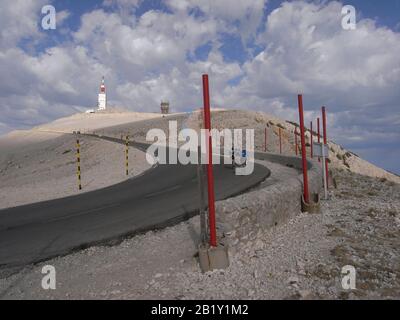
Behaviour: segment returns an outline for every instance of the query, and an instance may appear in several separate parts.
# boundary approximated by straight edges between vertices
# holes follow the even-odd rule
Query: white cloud
[[[191,51],[212,39],[216,37],[217,27],[212,20],[196,19],[188,14],[177,19],[174,15],[157,11],[149,11],[145,13],[136,21],[130,25],[124,24],[121,18],[116,14],[108,14],[101,10],[97,10],[82,16],[82,26],[74,35],[75,41],[79,44],[89,48],[92,56],[108,66],[119,76],[121,80],[138,81],[151,75],[156,75],[170,72],[174,67],[185,63],[187,52]]]
[[[398,104],[400,93],[397,87],[400,82],[400,60],[397,55],[400,50],[400,34],[385,28],[379,28],[370,20],[359,20],[356,31],[346,31],[341,28],[341,4],[337,2],[330,2],[325,5],[298,1],[284,4],[268,16],[265,32],[259,35],[258,42],[266,48],[253,59],[246,62],[243,67],[245,74],[240,84],[233,89],[229,89],[230,97],[234,96],[236,101],[254,101],[257,106],[268,100],[278,98],[288,109],[297,107],[296,97],[297,93],[304,93],[305,108],[315,110],[326,104],[331,114],[347,110],[353,120],[357,114],[371,110],[374,119],[398,112]]]
[[[71,12],[67,10],[63,10],[61,11],[57,11],[56,14],[56,18],[57,28],[62,26],[66,20],[70,17],[71,13]]]
[[[143,0],[104,0],[103,3],[104,6],[109,7],[116,7],[119,9],[124,10],[129,9],[133,9],[137,8],[142,1]]]
[[[325,98],[342,93],[356,103],[364,106],[367,101],[372,102],[378,93],[385,93],[378,99],[381,104],[383,99],[393,99],[393,94],[398,95],[394,89],[396,80],[400,80],[400,60],[395,52],[400,52],[400,35],[385,28],[378,28],[369,20],[363,20],[358,23],[356,31],[346,31],[341,28],[341,4],[337,2],[331,2],[324,6],[302,2],[286,3],[269,16],[266,25],[266,32],[259,37],[260,42],[268,47],[254,63],[250,62],[246,66],[248,73],[255,76],[263,74],[260,78],[270,89],[291,93],[302,91],[306,93],[323,92],[322,97]],[[258,67],[272,72],[264,74],[253,69]],[[367,96],[354,96],[361,91]],[[389,92],[392,96],[388,97]]]
[[[221,0],[217,1],[213,0],[167,0],[166,3],[172,9],[179,12],[197,9],[201,11],[207,17],[218,20],[221,24],[227,26],[229,23],[229,27],[224,30],[226,32],[236,33],[241,35],[243,40],[246,41],[255,36],[256,31],[262,20],[264,14],[263,10],[265,6],[266,0],[237,1],[233,2],[230,0]]]
[[[29,126],[73,112],[79,106],[93,107],[96,102],[96,95],[101,75],[105,75],[111,104],[129,107],[134,106],[137,110],[150,111],[158,111],[159,99],[168,98],[174,102],[174,110],[181,110],[196,102],[197,96],[201,97],[198,85],[193,85],[193,70],[200,72],[195,81],[199,81],[203,67],[216,75],[217,82],[222,90],[223,82],[240,72],[240,67],[235,64],[225,64],[220,53],[214,53],[206,64],[186,62],[187,53],[215,38],[217,33],[217,26],[214,21],[183,14],[180,20],[170,14],[157,11],[148,11],[135,21],[127,23],[117,14],[96,10],[82,16],[82,25],[73,36],[73,41],[60,46],[50,48],[35,57],[14,46],[10,49],[0,50],[0,70],[12,76],[0,79],[2,110],[2,120],[8,123],[14,123],[18,126]],[[186,98],[187,93],[191,93],[190,99]]]
[[[372,20],[358,20],[357,30],[347,31],[341,28],[341,4],[335,1],[316,3],[299,1],[287,2],[270,14],[265,22],[265,30],[256,37],[257,44],[265,49],[253,58],[248,58],[244,64],[226,62],[218,47],[224,42],[223,32],[240,34],[245,44],[261,26],[265,2],[260,0],[243,2],[219,1],[169,0],[165,2],[173,12],[149,11],[140,16],[122,14],[127,7],[129,13],[134,12],[141,1],[107,0],[102,4],[117,10],[109,12],[98,9],[81,16],[81,26],[72,35],[71,40],[37,55],[29,54],[16,46],[24,38],[39,40],[42,33],[37,29],[42,1],[12,1],[8,6],[0,2],[0,71],[8,76],[0,79],[0,110],[2,115],[0,128],[3,132],[11,127],[29,126],[67,114],[80,107],[94,107],[100,77],[105,74],[110,102],[115,105],[143,111],[158,111],[160,99],[169,99],[174,111],[190,110],[202,105],[201,86],[201,73],[209,73],[213,106],[222,107],[238,107],[261,110],[292,120],[298,119],[296,93],[303,92],[307,123],[318,115],[321,104],[328,106],[330,136],[357,148],[364,148],[366,142],[379,143],[385,133],[392,145],[400,135],[398,110],[400,74],[400,34],[389,29],[376,26]],[[187,60],[198,47],[210,43],[212,50],[204,61]],[[66,20],[70,12],[59,12],[59,19]],[[231,85],[229,81],[239,78],[239,84]],[[361,137],[356,144],[349,137]],[[202,14],[192,14],[196,9]]]
[[[204,62],[187,63],[179,68],[175,67],[169,73],[161,74],[157,77],[141,81],[137,83],[128,83],[118,87],[118,95],[122,101],[130,102],[136,110],[149,111],[158,111],[160,101],[166,99],[170,101],[171,106],[174,111],[186,111],[195,109],[202,105],[201,82],[201,76],[204,72],[209,74],[212,88],[211,93],[213,106],[220,106],[224,105],[224,98],[219,93],[224,89],[226,82],[241,72],[239,65],[235,63],[225,64],[220,53],[211,53],[208,61]]]
[[[0,22],[0,49],[16,46],[21,39],[28,38],[40,38],[40,33],[38,29],[40,18],[40,11],[46,0],[14,0],[12,1],[0,1],[0,8],[1,17]]]
[[[137,8],[144,0],[104,0],[103,2],[103,6],[106,7],[114,9],[118,14],[124,22],[129,24],[129,23],[135,20],[134,14]]]

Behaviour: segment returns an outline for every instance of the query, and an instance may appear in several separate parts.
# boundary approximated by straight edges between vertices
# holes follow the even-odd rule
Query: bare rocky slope
[[[76,154],[76,137],[72,135],[54,133],[40,132],[34,130],[24,131],[14,132],[0,139],[0,209],[36,202],[58,198],[90,191],[117,183],[141,173],[150,167],[145,158],[145,153],[132,147],[129,148],[129,176],[125,175],[125,146],[90,137],[80,137],[81,179],[82,190],[78,189]]]
[[[279,153],[279,130],[281,130],[282,140],[282,154],[289,155],[295,155],[295,141],[294,134],[297,124],[293,122],[280,119],[272,115],[261,112],[238,110],[218,110],[216,109],[212,111],[212,127],[219,130],[226,128],[235,129],[254,129],[255,133],[255,148],[260,151],[264,151],[265,131],[267,127],[267,152]],[[203,121],[202,116],[202,110],[196,110],[190,113],[173,114],[163,118],[153,118],[131,124],[127,123],[97,130],[97,133],[107,134],[117,136],[121,133],[128,133],[136,139],[144,141],[147,131],[152,128],[161,128],[168,134],[168,120],[176,120],[178,123],[178,130],[186,128],[192,128],[198,131]],[[331,168],[343,169],[348,171],[372,177],[380,178],[384,178],[400,184],[400,177],[370,163],[351,151],[344,148],[330,139],[328,131],[328,142],[330,154],[329,163]],[[310,156],[310,130],[306,127],[306,147],[308,156]],[[316,132],[313,133],[314,141],[317,141]]]
[[[400,178],[371,164],[333,142],[329,142],[331,153],[331,172],[337,187],[330,190],[330,200],[322,202],[322,212],[318,216],[296,212],[289,213],[296,218],[261,232],[247,242],[239,243],[231,252],[229,269],[201,274],[196,254],[199,239],[199,218],[195,217],[178,225],[166,229],[137,236],[110,247],[98,246],[38,264],[25,267],[15,274],[0,276],[0,298],[9,299],[172,299],[400,299],[400,239],[398,230],[400,226]],[[279,152],[278,132],[281,127],[283,142],[283,154],[294,155],[294,124],[260,112],[219,110],[212,113],[213,128],[244,128],[255,129],[255,143],[258,150],[264,150],[264,129],[267,128],[267,152]],[[85,131],[120,137],[121,134],[129,134],[133,139],[143,141],[149,128],[168,128],[168,120],[177,119],[179,128],[189,127],[198,128],[202,113],[194,112],[189,114],[176,114],[165,117],[138,118],[134,121],[125,121],[123,116],[108,123],[104,114],[97,124],[95,116],[90,118],[92,123]],[[25,147],[19,154],[16,150],[7,152],[7,157],[16,157],[12,166],[3,171],[9,160],[0,161],[0,172],[6,172],[8,181],[16,187],[19,182],[22,189],[27,182],[21,174],[14,177],[15,172],[26,166],[29,174],[34,174],[28,163],[30,158],[40,160],[40,154],[54,150],[62,155],[71,141],[58,138],[51,138],[52,143],[45,142],[41,149]],[[46,264],[54,265],[57,271],[57,290],[43,290],[41,286],[41,268]],[[357,273],[357,290],[344,290],[341,286],[341,268],[346,265],[355,266]],[[296,173],[294,169],[270,162],[272,173],[271,180],[284,179]],[[80,124],[74,125],[68,120],[60,131],[80,130],[87,116],[75,115]],[[104,151],[114,152],[112,145],[95,145],[91,142],[85,142],[94,151],[93,156]],[[40,172],[51,166],[53,174],[59,168],[56,164],[60,159],[56,156],[53,163],[41,163]],[[34,129],[37,135],[43,130],[55,132],[61,129],[54,124]],[[112,165],[105,157],[98,157],[94,168]],[[0,147],[18,142],[18,137],[0,140]],[[48,174],[39,176],[41,181],[47,180]],[[18,163],[22,158],[24,165],[18,169]],[[146,167],[137,167],[138,173]],[[114,170],[119,170],[121,165],[116,165]],[[143,160],[139,154],[138,162]]]
[[[264,150],[264,130],[267,126],[267,151],[279,153],[279,142],[278,138],[279,132],[279,128],[281,128],[283,146],[282,150],[283,154],[295,154],[295,143],[294,134],[297,124],[277,118],[273,116],[260,112],[236,110],[234,111],[221,111],[213,113],[213,127],[220,129],[225,128],[244,128],[255,129],[255,141],[256,149]],[[333,141],[328,137],[328,143],[330,151],[330,157],[329,162],[332,168],[344,169],[345,170],[367,176],[387,179],[400,184],[400,177],[391,173],[368,162],[349,150],[347,150]],[[307,127],[306,140],[307,154],[310,155],[310,131]],[[314,141],[316,141],[316,132],[313,133]]]
[[[391,182],[359,175],[343,170],[334,171],[339,187],[330,191],[331,200],[322,202],[322,213],[317,215],[295,212],[295,217],[287,223],[278,225],[258,235],[255,239],[238,245],[237,250],[230,253],[230,268],[202,274],[199,269],[196,253],[199,240],[199,218],[195,217],[176,226],[134,237],[112,247],[94,247],[63,257],[26,267],[16,274],[0,279],[0,298],[5,299],[400,299],[400,240],[398,230],[400,226],[400,185]],[[57,271],[57,290],[42,290],[41,285],[41,268],[47,264],[53,265]],[[345,290],[341,287],[342,269],[346,264],[356,267],[356,290]]]

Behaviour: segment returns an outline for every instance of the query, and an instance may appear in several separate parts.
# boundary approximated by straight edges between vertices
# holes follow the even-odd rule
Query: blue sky
[[[400,0],[376,1],[378,0],[359,0],[342,3],[352,5],[357,8],[357,14],[359,18],[367,18],[374,19],[378,25],[400,31]],[[97,9],[102,9],[108,12],[114,12],[116,7],[110,6],[108,7],[103,5],[103,1],[95,0],[85,0],[81,1],[71,0],[55,0],[51,3],[59,10],[66,10],[70,12],[70,16],[65,23],[65,27],[72,31],[77,31],[80,26],[82,15]],[[233,60],[242,63],[246,61],[247,55],[239,35],[225,34],[223,38],[224,43],[221,49],[226,60],[231,61]],[[137,17],[150,10],[159,10],[165,12],[170,12],[169,8],[165,4],[162,0],[145,0],[139,4],[131,14]],[[63,41],[68,40],[68,35],[61,34],[54,30],[54,36],[47,38],[48,42],[40,43],[37,49],[40,51],[47,47]],[[275,9],[280,7],[284,0],[269,0],[264,8],[264,19]],[[210,49],[209,44],[198,48],[198,58],[204,60]],[[257,50],[256,44],[252,43],[249,46]],[[324,1],[313,1],[318,3]]]
[[[371,0],[355,0],[351,1],[343,1],[343,3],[352,5],[358,9],[358,13],[361,17],[365,17],[373,19],[377,21],[379,25],[387,26],[394,29],[399,22],[400,0],[389,0],[385,1]],[[63,10],[69,10],[72,14],[68,22],[68,26],[75,31],[79,26],[81,15],[95,9],[102,8],[103,1],[93,0],[85,0],[81,1],[71,0],[56,0],[52,2],[56,8]],[[168,7],[160,0],[145,0],[135,11],[135,15],[140,15],[149,10],[161,10],[168,11]],[[273,10],[279,7],[283,1],[281,0],[270,0],[264,10],[266,15],[267,15]]]
[[[347,32],[341,28],[341,9],[344,3],[333,1],[298,1],[258,0],[233,2],[226,0],[148,0],[83,0],[4,0],[0,5],[0,71],[8,76],[0,80],[0,134],[19,128],[26,128],[95,106],[99,80],[105,75],[111,104],[139,111],[157,111],[160,99],[169,99],[175,111],[188,111],[198,104],[200,74],[209,72],[213,91],[213,104],[218,107],[260,110],[291,120],[297,120],[296,93],[304,93],[307,121],[317,118],[321,105],[328,107],[330,137],[368,160],[393,172],[400,173],[400,113],[398,85],[400,81],[400,0],[376,1],[361,0],[345,2],[357,9],[357,30]],[[41,7],[50,3],[57,9],[57,30],[42,30],[41,25]]]

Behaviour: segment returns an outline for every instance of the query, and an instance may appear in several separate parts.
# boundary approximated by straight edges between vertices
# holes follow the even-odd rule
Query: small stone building
[[[167,101],[161,101],[161,114],[169,114],[169,102]]]

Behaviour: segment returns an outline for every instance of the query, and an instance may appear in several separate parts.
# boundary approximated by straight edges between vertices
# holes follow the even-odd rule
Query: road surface
[[[149,230],[175,224],[197,214],[199,201],[196,171],[196,165],[177,165],[159,165],[150,169],[141,175],[109,187],[73,196],[0,210],[0,268],[6,268],[20,266],[41,261],[94,245],[112,243],[125,237]],[[215,187],[216,200],[221,200],[241,193],[258,184],[267,178],[271,172],[264,166],[255,163],[253,175],[245,176],[236,176],[231,168],[222,165],[214,165]],[[148,146],[138,143],[130,143],[143,150]],[[118,139],[102,137],[116,142],[124,143]]]

